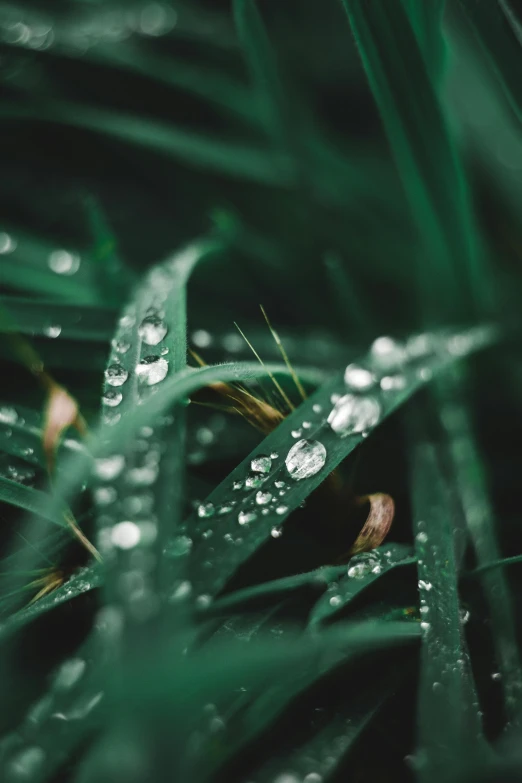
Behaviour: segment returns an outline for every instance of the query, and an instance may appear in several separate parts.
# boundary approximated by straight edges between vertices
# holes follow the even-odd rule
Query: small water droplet
[[[280,527],[273,527],[271,531],[271,537],[276,539],[281,537],[283,533],[283,529]]]
[[[432,690],[435,692],[439,692],[443,690],[443,687],[441,683],[439,682],[434,682],[432,685]]]
[[[420,607],[420,613],[423,614],[427,614],[429,611],[429,607],[426,605],[424,605]]]
[[[291,436],[296,439],[301,437],[302,433],[302,429],[296,429],[291,431]]]
[[[247,476],[245,483],[245,489],[251,489],[260,487],[265,481],[267,476],[260,474],[252,473]]]
[[[213,516],[215,512],[215,508],[212,502],[204,504],[200,504],[197,509],[198,517],[203,518],[208,518]]]
[[[76,254],[63,249],[53,250],[49,256],[48,263],[51,270],[57,274],[67,275],[67,276],[75,274],[78,270],[80,266],[80,257]]]
[[[421,622],[420,625],[421,629],[426,632],[428,632],[431,626],[430,627],[430,623],[426,622]]]
[[[303,783],[323,783],[323,776],[317,773],[313,772],[308,774],[307,774],[303,780]]]
[[[371,354],[373,363],[383,370],[387,371],[396,369],[402,365],[406,359],[406,352],[403,346],[391,337],[385,336],[376,339],[371,346]]]
[[[102,506],[106,506],[116,501],[117,497],[117,493],[115,487],[99,487],[94,490],[94,499],[97,505]]]
[[[4,232],[0,232],[0,254],[7,254],[12,252],[16,249],[17,245],[17,241],[8,234]]]
[[[114,339],[111,343],[112,346],[117,353],[123,354],[127,353],[130,348],[130,343],[123,340],[118,340]]]
[[[423,544],[427,543],[428,539],[428,536],[423,530],[416,535],[416,539],[419,543]]]
[[[345,371],[344,378],[345,385],[356,391],[366,391],[372,388],[376,382],[375,376],[368,370],[355,364],[349,364]]]
[[[130,521],[124,521],[114,525],[111,531],[111,540],[114,545],[125,550],[135,547],[140,542],[141,535],[139,527],[134,523]]]
[[[284,505],[280,505],[276,507],[276,514],[280,515],[284,515],[288,510],[288,506]]]
[[[4,406],[0,408],[0,422],[11,425],[15,424],[18,420],[18,415],[15,409],[11,407]]]
[[[304,439],[297,442],[290,450],[285,461],[286,467],[289,473],[294,480],[301,480],[312,476],[318,473],[325,465],[327,453],[323,444],[318,441],[309,441]]]
[[[193,542],[191,538],[185,535],[180,535],[171,540],[164,549],[164,554],[170,557],[178,558],[188,554],[192,548]]]
[[[337,607],[341,605],[342,603],[342,599],[340,596],[336,595],[331,597],[330,596],[329,603],[332,607]]]
[[[459,615],[461,624],[464,625],[468,623],[471,615],[469,610],[462,608],[459,611]]]
[[[215,439],[214,433],[207,427],[199,427],[196,433],[196,438],[199,443],[204,446],[207,446],[213,443]]]
[[[273,460],[278,459],[279,455],[277,452],[272,452],[270,455],[270,459]]]
[[[211,334],[207,331],[202,329],[198,329],[192,333],[191,337],[193,344],[200,348],[206,348],[210,346],[212,342],[212,338]]]
[[[168,370],[168,362],[163,357],[156,355],[149,355],[140,361],[136,368],[136,374],[142,383],[151,386],[160,382],[166,377]]]
[[[118,406],[122,400],[123,396],[121,392],[114,390],[116,389],[112,389],[106,391],[103,396],[103,401],[107,406],[112,407]]]
[[[303,429],[310,429],[312,425],[311,426],[311,422],[307,421],[304,421],[302,424]]]
[[[95,470],[96,474],[100,479],[108,481],[117,477],[121,472],[124,466],[125,462],[123,455],[115,455],[105,458],[98,458],[95,462]]]
[[[57,338],[61,334],[62,328],[60,325],[49,325],[43,329],[43,333],[50,338]]]
[[[256,495],[256,503],[259,505],[265,505],[269,503],[272,498],[272,494],[269,492],[258,491]]]
[[[346,437],[353,434],[363,433],[376,425],[379,420],[381,411],[379,402],[373,397],[360,397],[348,394],[340,398],[335,405],[328,417],[328,423],[334,432],[341,437]]]
[[[62,690],[66,690],[70,688],[79,681],[86,669],[86,664],[85,660],[78,658],[71,658],[64,663],[60,668],[55,678],[54,683],[55,688]]]
[[[431,590],[433,586],[431,582],[423,580],[419,580],[418,583],[418,587],[420,590],[429,591]]]
[[[257,519],[257,514],[252,511],[240,511],[238,515],[238,521],[240,525],[249,524]]]
[[[163,340],[167,333],[168,329],[164,321],[156,315],[149,315],[144,318],[141,323],[138,332],[144,343],[150,346],[155,346]]]
[[[179,583],[174,589],[169,599],[169,602],[177,602],[183,600],[187,598],[191,595],[192,591],[192,585],[188,580],[184,580]]]
[[[256,473],[267,474],[270,472],[272,462],[270,457],[265,455],[259,455],[251,460],[251,470]]]
[[[235,491],[241,490],[243,486],[243,482],[241,481],[235,481],[234,483],[233,481],[232,489]]]
[[[502,674],[499,672],[493,672],[491,675],[491,679],[494,681],[500,681],[502,678]]]
[[[206,594],[201,594],[203,595],[198,596],[196,600],[196,604],[197,608],[202,609],[207,608],[211,605],[212,600],[211,596]]]
[[[322,407],[321,405],[316,403],[312,407],[313,412],[317,414],[320,414],[322,411]]]
[[[277,489],[281,489],[285,487],[285,482],[281,480],[278,480],[274,482],[274,484]]]
[[[406,388],[406,379],[401,375],[397,374],[383,377],[380,382],[380,386],[383,391],[397,391],[402,390]]]
[[[218,515],[224,515],[228,513],[233,510],[233,505],[235,505],[235,503],[227,503],[220,505],[217,510]]]
[[[123,385],[126,381],[128,377],[128,372],[121,364],[117,363],[113,363],[106,368],[105,373],[105,377],[109,385],[116,387]]]

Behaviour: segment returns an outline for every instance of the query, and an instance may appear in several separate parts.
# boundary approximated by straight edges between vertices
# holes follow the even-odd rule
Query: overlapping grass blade
[[[473,219],[466,180],[425,62],[402,3],[369,3],[364,0],[342,0],[350,21],[362,58],[410,204],[423,244],[423,269],[419,268],[419,285],[424,294],[425,308],[433,317],[454,320],[470,314],[485,297],[486,276],[477,241],[478,229]]]
[[[459,558],[458,541],[460,509],[455,504],[452,489],[445,477],[441,451],[433,441],[434,433],[428,433],[418,411],[418,417],[412,427],[411,450],[414,528],[418,566],[422,643],[421,668],[418,702],[418,778],[424,783],[452,778],[465,757],[486,757],[486,748],[482,733],[479,708],[465,640],[459,603],[458,584]]]
[[[0,308],[4,308],[10,315],[12,321],[1,323],[1,329],[5,332],[15,332],[35,336],[48,336],[50,327],[60,327],[60,338],[85,342],[95,341],[106,342],[113,334],[116,317],[116,311],[103,307],[89,307],[63,302],[50,301],[45,299],[33,299],[11,296],[0,298]],[[52,324],[49,319],[50,308],[53,313]]]

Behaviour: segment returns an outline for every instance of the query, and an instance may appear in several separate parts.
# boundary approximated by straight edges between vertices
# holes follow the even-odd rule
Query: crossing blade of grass
[[[355,449],[372,429],[406,401],[426,380],[456,359],[452,352],[458,343],[436,338],[419,366],[417,358],[411,357],[401,369],[401,388],[376,388],[357,396],[346,395],[347,387],[343,375],[335,375],[280,424],[208,497],[186,522],[187,533],[195,544],[185,558],[188,577],[194,588],[194,595],[214,596],[221,590],[240,564],[245,562],[270,535],[274,527],[277,531],[284,521],[347,455]],[[310,448],[318,459],[307,476],[308,462],[304,460],[304,480],[294,478],[286,463],[296,453]],[[361,362],[348,368],[347,376],[358,366],[371,377],[371,359],[368,355]],[[351,414],[352,406],[362,405],[365,411],[360,420]],[[208,538],[207,529],[214,530],[213,538]],[[337,401],[332,408],[332,394]],[[257,467],[261,457],[261,470]]]
[[[136,548],[158,559],[175,534],[179,535],[184,481],[185,412],[183,403],[177,402],[167,418],[141,431],[115,457],[95,461],[95,471],[98,487],[95,496],[99,512],[99,541],[109,567],[107,583],[110,599],[118,602],[120,577],[131,570]],[[192,243],[162,264],[153,268],[138,288],[135,296],[120,319],[105,375],[102,417],[110,432],[111,423],[128,420],[138,407],[154,395],[169,373],[175,376],[186,369],[186,286],[192,270],[201,259],[219,249],[215,242],[200,240]],[[143,573],[149,605],[153,594],[157,598],[162,578],[159,571],[153,576],[149,573]]]
[[[125,300],[131,286],[135,282],[134,275],[123,261],[118,250],[116,238],[109,224],[100,202],[95,196],[89,195],[85,200],[85,208],[87,220],[93,240],[92,260],[91,265],[100,301],[110,306],[120,306]]]
[[[471,0],[459,0],[460,6],[491,66],[503,90],[519,120],[522,119],[522,87],[517,76],[522,60],[522,26],[510,8],[508,3],[501,0],[494,2],[475,2]]]
[[[107,341],[113,333],[116,319],[116,311],[101,307],[84,307],[63,302],[50,301],[45,299],[32,299],[10,296],[0,298],[0,308],[4,309],[10,314],[10,321],[1,322],[1,330],[5,333],[16,332],[33,336],[48,336],[50,328],[54,326],[60,326],[60,340],[67,339],[81,342],[100,341]],[[52,324],[49,319],[50,310],[53,314]]]
[[[403,5],[399,3],[369,3],[364,0],[342,0],[360,51],[363,62],[422,241],[424,266],[419,271],[419,286],[424,295],[425,311],[435,318],[458,320],[473,312],[486,296],[487,279],[477,243],[478,229],[473,218],[466,180],[432,81]]]
[[[417,38],[421,50],[426,62],[428,72],[435,80],[440,79],[444,72],[446,49],[442,31],[442,24],[446,0],[436,0],[426,3],[419,3],[414,0],[402,0]]]
[[[310,616],[309,622],[311,627],[315,627],[333,620],[347,608],[353,599],[391,570],[400,567],[415,564],[416,560],[410,546],[391,543],[374,549],[369,552],[354,556],[344,568],[344,572],[338,582],[334,582],[317,602]]]
[[[499,560],[501,555],[495,529],[494,514],[486,489],[487,484],[484,471],[476,445],[466,403],[468,386],[465,373],[455,369],[448,374],[438,389],[440,396],[440,418],[446,433],[452,468],[454,472],[456,489],[460,497],[470,539],[474,549],[478,566],[483,570],[480,576],[490,613],[493,641],[502,678],[502,686],[507,714],[514,720],[518,719],[522,706],[522,668],[515,630],[512,600],[504,571],[500,568],[487,569],[488,564]]]
[[[480,714],[461,621],[458,590],[458,563],[455,548],[455,532],[458,527],[458,511],[455,507],[452,490],[444,476],[444,468],[440,451],[433,441],[434,433],[428,433],[417,409],[411,431],[411,453],[415,544],[418,561],[419,588],[422,637],[421,669],[418,702],[418,779],[423,783],[454,779],[458,771],[456,766],[465,758],[486,757],[486,748],[482,733]]]
[[[50,513],[51,501],[47,493],[41,491],[0,476],[0,502],[23,509],[37,516],[40,516],[64,528],[68,528],[67,515],[71,513],[63,503],[61,509],[58,513]]]

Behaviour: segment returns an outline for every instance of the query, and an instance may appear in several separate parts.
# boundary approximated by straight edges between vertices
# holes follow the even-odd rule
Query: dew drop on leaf
[[[108,481],[117,477],[121,472],[124,466],[125,461],[123,455],[113,455],[106,458],[98,458],[95,462],[95,473],[100,479]]]
[[[168,363],[163,357],[156,355],[150,355],[143,358],[136,367],[136,373],[141,382],[149,386],[155,385],[160,382],[166,377],[168,370]]]
[[[256,503],[259,505],[265,505],[269,503],[272,498],[272,494],[269,492],[258,491],[256,495]]]
[[[245,489],[254,489],[259,487],[263,484],[267,477],[261,474],[250,473],[247,477],[245,481]]]
[[[123,396],[121,392],[112,389],[106,391],[103,396],[103,401],[107,406],[112,407],[119,405],[121,401]]]
[[[144,343],[150,346],[155,346],[165,338],[168,330],[164,321],[158,315],[149,315],[142,320],[138,332]]]
[[[128,372],[121,364],[117,363],[113,363],[106,368],[105,373],[105,377],[108,384],[112,386],[117,387],[122,386],[128,378]]]
[[[111,531],[111,540],[114,545],[125,550],[133,548],[139,543],[141,536],[140,529],[134,522],[128,521],[124,521],[114,525]]]
[[[271,457],[263,455],[260,455],[251,460],[251,470],[256,473],[267,474],[269,473],[271,468],[272,462]]]
[[[244,525],[254,521],[257,519],[257,514],[252,511],[240,511],[238,517],[238,521],[240,525]]]
[[[49,256],[48,263],[50,269],[57,274],[68,275],[72,275],[76,273],[80,266],[80,257],[76,254],[62,249],[58,249],[51,252]]]
[[[294,480],[301,480],[312,476],[318,473],[325,465],[327,452],[323,444],[318,441],[309,441],[304,439],[297,442],[290,450],[285,461],[286,467],[289,473]]]
[[[165,555],[176,558],[181,557],[189,553],[193,545],[193,542],[191,538],[185,535],[180,535],[171,540],[167,545],[164,551]]]
[[[375,376],[367,369],[355,364],[349,364],[345,371],[344,378],[345,385],[354,391],[366,391],[372,388],[376,382]]]
[[[215,512],[215,508],[213,503],[208,503],[204,504],[200,504],[197,509],[198,517],[203,518],[208,518],[213,516]]]
[[[337,401],[328,418],[328,422],[333,431],[341,437],[346,437],[352,434],[361,433],[375,426],[379,420],[381,410],[379,402],[373,397],[358,397],[354,395],[348,394],[342,397]]]

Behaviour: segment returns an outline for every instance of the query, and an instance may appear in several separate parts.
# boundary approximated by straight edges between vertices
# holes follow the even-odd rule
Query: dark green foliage
[[[1,140],[0,311],[2,386],[0,397],[0,665],[0,781],[35,783],[336,783],[340,781],[504,781],[520,779],[521,662],[520,657],[520,334],[520,228],[522,5],[514,0],[246,0],[163,3],[27,2],[0,5]],[[50,478],[43,446],[45,399],[34,358],[77,399],[89,433],[65,432]],[[396,516],[385,541],[379,507],[360,498],[393,498]],[[97,563],[72,532],[71,515],[102,556]],[[357,549],[369,509],[376,519],[368,552]],[[258,306],[262,303],[291,361],[288,365]],[[262,359],[258,363],[235,321]]]

